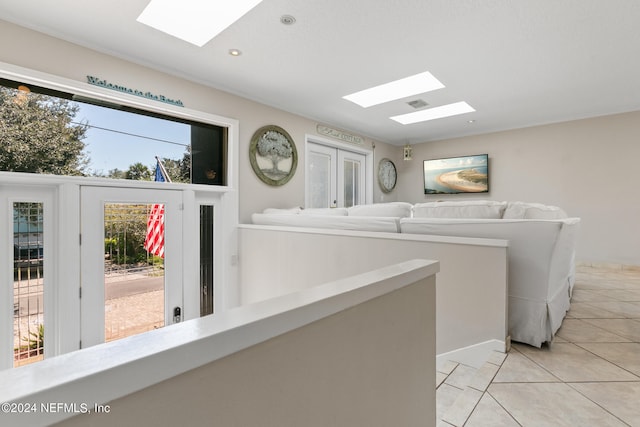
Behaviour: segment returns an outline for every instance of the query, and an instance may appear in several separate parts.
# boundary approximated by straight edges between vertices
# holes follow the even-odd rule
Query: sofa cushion
[[[414,204],[413,217],[418,218],[465,218],[488,219],[500,219],[508,203],[502,202],[483,200],[475,201],[431,202]]]
[[[398,217],[402,218],[411,217],[413,205],[405,202],[389,202],[387,203],[379,203],[362,205],[358,205],[347,208],[349,216],[364,216],[387,217]]]
[[[505,219],[563,219],[567,218],[567,214],[560,208],[556,206],[545,205],[538,203],[514,202],[509,202],[504,212],[503,217]]]
[[[268,208],[264,209],[262,213],[269,214],[276,214],[283,215],[298,214],[303,210],[299,207],[294,207],[292,208]]]
[[[346,208],[307,208],[303,209],[299,212],[303,215],[314,215],[335,216],[347,216],[348,212]]]

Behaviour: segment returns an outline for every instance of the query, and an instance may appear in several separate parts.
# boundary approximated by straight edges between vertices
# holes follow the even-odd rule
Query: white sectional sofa
[[[402,202],[385,203],[333,209],[270,209],[252,215],[253,224],[311,228],[334,229],[484,238],[508,240],[508,272],[509,282],[508,303],[509,332],[512,340],[540,347],[543,343],[552,341],[568,310],[575,277],[575,247],[580,218],[568,218],[566,213],[558,207],[533,203],[475,200],[471,201],[418,203],[414,205]]]

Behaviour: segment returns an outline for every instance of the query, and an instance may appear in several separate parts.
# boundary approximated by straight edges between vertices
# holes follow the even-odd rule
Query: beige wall
[[[414,202],[484,198],[496,200],[519,200],[557,205],[566,210],[569,215],[582,218],[577,253],[578,261],[640,265],[640,204],[637,173],[640,156],[640,111],[588,119],[415,145],[413,151],[413,161],[399,163],[399,199]],[[423,195],[422,161],[426,159],[488,152],[490,160],[490,194],[470,195],[427,196]]]
[[[192,82],[179,77],[160,72],[120,59],[53,38],[0,20],[0,39],[12,41],[0,50],[0,61],[38,71],[86,83],[87,75],[95,76],[123,86],[159,93],[174,99],[181,99],[187,108],[239,120],[239,152],[240,222],[249,222],[251,213],[262,210],[266,207],[281,207],[304,206],[304,188],[305,134],[318,135],[316,128],[317,122]],[[261,127],[270,124],[281,126],[292,136],[296,145],[299,158],[297,171],[291,181],[281,187],[270,187],[258,179],[252,170],[249,161],[249,143],[254,132]],[[376,164],[381,157],[399,158],[402,149],[375,141]],[[374,188],[374,200],[380,201],[382,194],[376,181]],[[364,146],[370,148],[375,142],[366,138]],[[393,194],[383,200],[392,200]]]
[[[402,148],[375,141],[375,163],[385,156],[395,161],[399,174],[397,189],[389,194],[382,194],[374,176],[374,202],[401,200],[415,202],[430,200],[423,195],[422,174],[422,159],[489,152],[491,169],[491,192],[481,197],[499,200],[524,200],[559,205],[571,215],[583,218],[577,259],[587,262],[604,262],[640,265],[640,202],[636,202],[635,160],[639,158],[640,112],[631,113],[422,144],[414,145],[413,162],[402,162]],[[0,21],[0,38],[12,41],[0,50],[0,61],[84,82],[88,73],[122,85],[163,93],[182,100],[188,108],[240,120],[239,144],[240,222],[249,222],[251,213],[270,207],[304,206],[304,142],[306,134],[316,134],[316,122],[179,78],[49,37]],[[248,147],[252,135],[260,126],[274,124],[284,127],[294,137],[300,158],[298,169],[292,180],[283,187],[270,187],[262,183],[251,170],[248,157]],[[458,195],[438,198],[459,200],[466,197]],[[371,146],[373,142],[367,138],[366,145]]]

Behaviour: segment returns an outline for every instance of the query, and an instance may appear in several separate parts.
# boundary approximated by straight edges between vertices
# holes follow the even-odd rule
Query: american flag
[[[164,204],[152,204],[147,223],[147,231],[144,244],[144,248],[150,253],[159,257],[164,258]]]
[[[153,204],[147,221],[147,230],[144,244],[144,248],[153,255],[164,258],[164,204]],[[170,181],[159,159],[156,156],[157,164],[155,174],[155,182],[161,182]]]

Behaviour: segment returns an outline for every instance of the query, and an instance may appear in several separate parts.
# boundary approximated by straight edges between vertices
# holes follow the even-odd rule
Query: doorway
[[[372,154],[362,150],[350,149],[340,146],[308,141],[306,149],[306,174],[305,207],[310,208],[324,208],[349,207],[366,203],[371,200],[370,191],[371,185],[368,179]]]
[[[183,302],[182,265],[182,192],[176,191],[82,186],[80,191],[81,203],[81,323],[83,327],[81,333],[82,348],[159,328],[182,320]]]

